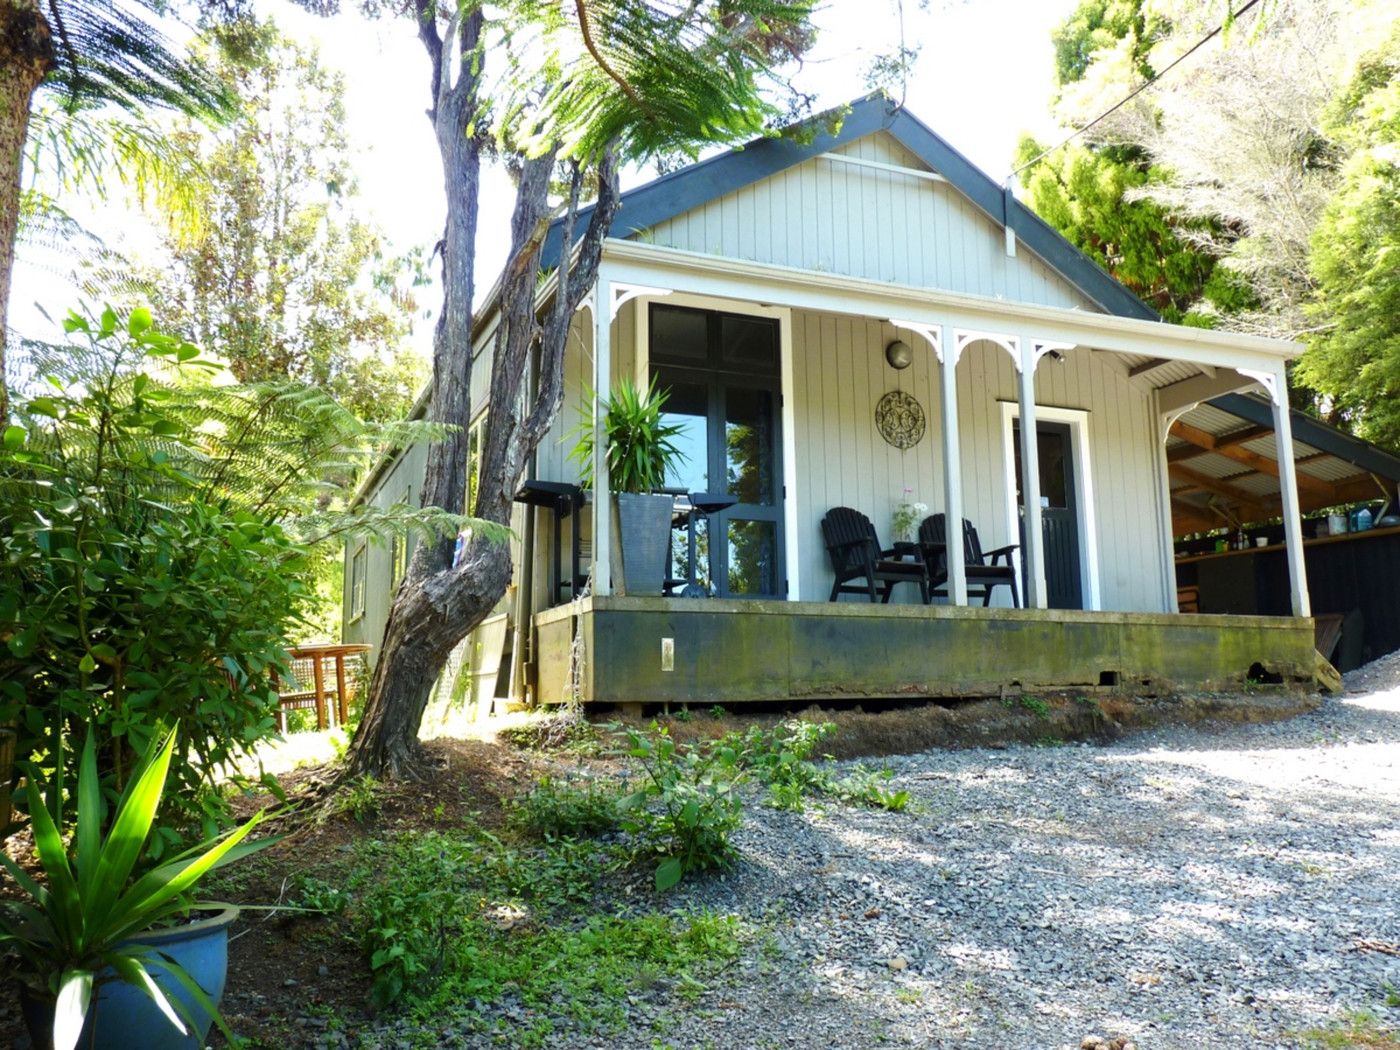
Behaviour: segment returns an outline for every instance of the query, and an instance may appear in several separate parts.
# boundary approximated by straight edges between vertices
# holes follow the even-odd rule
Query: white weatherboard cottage
[[[1006,687],[1110,685],[1132,678],[1205,683],[1239,679],[1255,659],[1235,667],[1239,645],[1296,678],[1312,653],[1284,367],[1298,345],[1168,324],[910,114],[877,97],[855,102],[837,131],[807,142],[769,138],[681,170],[627,193],[604,251],[592,304],[577,315],[566,367],[569,401],[533,464],[532,481],[577,482],[577,466],[567,459],[587,386],[606,391],[624,377],[670,389],[669,415],[685,426],[686,463],[672,480],[687,491],[727,491],[740,501],[710,518],[701,571],[717,598],[637,598],[614,595],[607,471],[595,463],[600,489],[578,515],[521,506],[515,588],[465,656],[487,695],[628,702],[950,695]],[[1173,421],[1204,400],[1252,388],[1272,401],[1280,502],[1291,572],[1293,618],[1176,617],[1171,491],[1165,448]],[[970,519],[987,549],[1011,544],[1025,609],[1010,609],[1010,588],[999,588],[993,609],[970,608],[961,546],[949,544],[947,598],[924,607],[911,587],[889,607],[830,597],[834,575],[818,522],[831,507],[848,506],[867,514],[888,546],[891,512],[907,491],[952,521]],[[347,557],[347,639],[377,641],[393,568],[358,550]],[[417,490],[422,460],[413,450],[369,480],[361,496],[390,503]],[[471,384],[484,398],[495,322],[485,309]],[[578,524],[591,590],[574,598],[568,552]],[[1156,666],[1171,651],[1201,653],[1180,667]]]

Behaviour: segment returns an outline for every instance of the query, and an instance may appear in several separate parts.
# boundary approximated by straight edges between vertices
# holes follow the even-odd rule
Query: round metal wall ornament
[[[880,434],[891,445],[900,449],[907,449],[918,443],[923,437],[926,425],[924,412],[918,401],[912,395],[900,390],[893,390],[881,397],[876,406],[875,421]]]

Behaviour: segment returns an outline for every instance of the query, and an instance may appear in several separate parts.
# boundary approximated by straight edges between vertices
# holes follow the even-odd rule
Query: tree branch
[[[641,110],[646,108],[642,100],[628,82],[618,73],[613,68],[602,54],[593,37],[589,21],[586,0],[575,0],[575,5],[579,20],[580,28],[585,46],[604,73],[618,85],[629,100]]]
[[[418,23],[418,35],[429,55],[431,64],[430,96],[433,100],[433,106],[428,115],[436,121],[439,92],[439,86],[442,76],[443,54],[442,39],[438,33],[436,25],[436,0],[414,0],[414,9]]]

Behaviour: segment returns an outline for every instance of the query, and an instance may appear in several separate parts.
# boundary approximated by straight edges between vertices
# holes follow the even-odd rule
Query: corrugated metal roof
[[[1298,465],[1299,472],[1326,481],[1333,483],[1351,479],[1366,472],[1359,471],[1353,464],[1348,463],[1333,456],[1327,456],[1326,458]]]
[[[1396,460],[1381,451],[1294,412],[1292,416],[1295,432],[1302,431],[1310,440],[1294,440],[1295,468],[1299,477],[1299,498],[1305,510],[1380,495],[1374,486],[1359,484],[1369,472],[1357,463],[1358,457],[1370,467]],[[1170,466],[1204,477],[1239,494],[1240,499],[1264,504],[1265,509],[1278,513],[1281,491],[1279,479],[1271,470],[1276,461],[1275,436],[1263,432],[1233,447],[1239,451],[1232,455],[1200,448],[1198,444],[1173,434],[1167,441]],[[1218,441],[1234,435],[1244,436],[1272,423],[1272,408],[1261,398],[1228,396],[1214,404],[1203,403],[1180,415],[1179,422]],[[1185,514],[1183,521],[1227,506],[1231,498],[1222,492],[1211,493],[1178,474],[1171,481],[1172,497]],[[1256,457],[1260,471],[1244,460]],[[1240,411],[1227,411],[1222,404]]]
[[[1157,389],[1201,375],[1201,370],[1197,365],[1183,361],[1171,361],[1139,376],[1136,380],[1147,383]]]

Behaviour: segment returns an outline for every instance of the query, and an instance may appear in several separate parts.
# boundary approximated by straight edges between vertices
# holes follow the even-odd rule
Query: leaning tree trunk
[[[503,526],[509,523],[513,499],[529,456],[549,428],[563,399],[563,357],[571,317],[595,280],[603,240],[618,206],[618,184],[611,152],[598,160],[598,198],[578,253],[561,255],[553,305],[542,320],[536,310],[540,253],[553,216],[547,196],[557,162],[553,154],[521,160],[512,228],[512,253],[502,280],[499,323],[492,360],[490,405],[473,516]],[[347,775],[410,778],[425,773],[418,733],[432,688],[454,647],[491,613],[507,589],[512,570],[509,546],[478,533],[470,539],[458,564],[452,565],[452,538],[421,547],[394,599],[361,726],[350,749]],[[448,189],[448,221],[444,252],[445,307],[435,335],[433,390],[427,418],[459,428],[448,439],[430,448],[422,504],[455,511],[465,500],[467,460],[464,439],[470,419],[472,241],[475,231],[480,152],[465,130],[472,105],[459,116],[446,109],[451,97],[440,94],[436,122]],[[561,246],[572,246],[583,178],[581,165],[571,162],[569,192],[561,223]],[[520,410],[530,348],[540,347],[540,386],[523,419]],[[481,26],[467,25],[473,41]]]
[[[20,205],[23,150],[28,128],[30,108],[34,92],[54,63],[54,52],[49,25],[40,10],[37,0],[0,0],[0,426],[8,416],[7,388],[5,381],[5,346],[8,336],[8,310]]]
[[[426,419],[454,427],[445,439],[430,446],[421,504],[456,512],[465,508],[467,476],[466,434],[470,420],[470,385],[474,248],[478,214],[481,142],[475,125],[482,58],[478,51],[484,21],[478,6],[460,27],[453,17],[443,38],[436,24],[436,0],[415,0],[419,34],[432,62],[433,123],[443,168],[447,205],[445,232],[441,245],[444,303],[434,334],[432,392]],[[486,573],[470,580],[464,571],[477,567],[473,556],[452,567],[453,537],[441,537],[436,543],[420,545],[393,601],[361,724],[348,753],[348,774],[415,779],[423,773],[418,731],[435,680],[457,640],[454,625],[484,602],[489,610],[509,582],[508,558],[503,582]],[[454,79],[454,51],[463,56]]]

